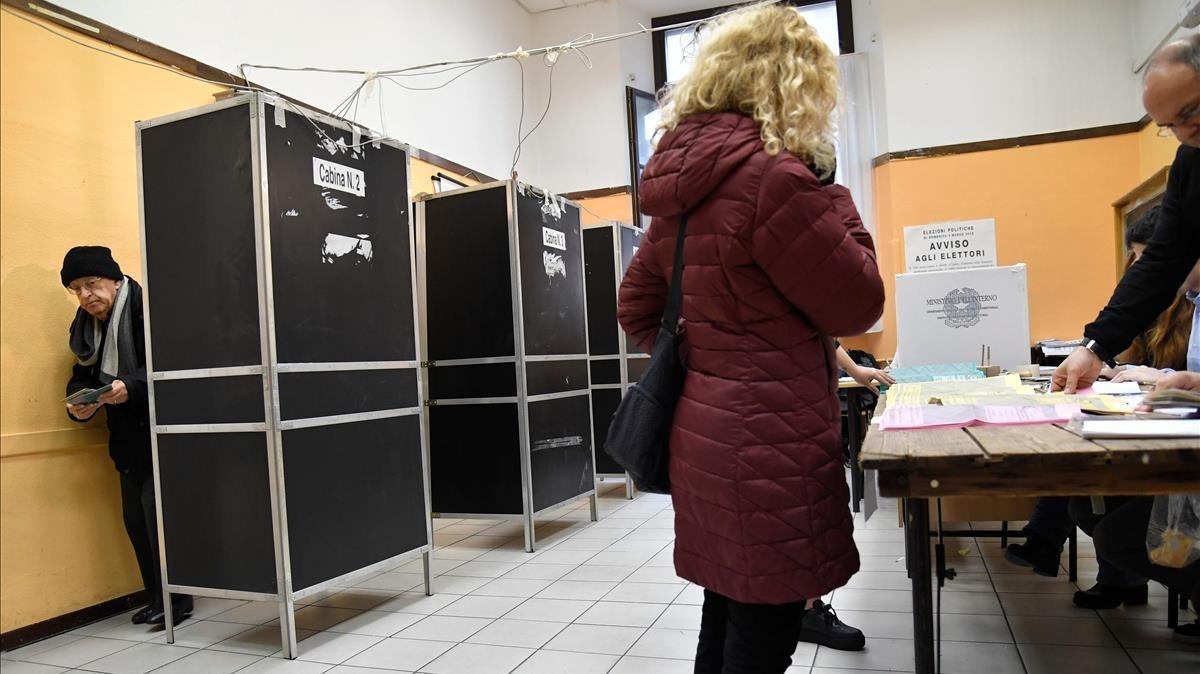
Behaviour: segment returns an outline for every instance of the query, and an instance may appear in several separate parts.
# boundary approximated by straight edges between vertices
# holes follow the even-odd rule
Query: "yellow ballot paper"
[[[984,379],[900,384],[892,386],[887,392],[887,404],[889,408],[932,404],[951,405],[979,405],[1019,407],[1036,406],[1076,405],[1084,411],[1106,414],[1131,414],[1141,401],[1141,396],[1097,394],[1087,389],[1083,395],[1069,395],[1062,393],[1038,393],[1034,387],[1023,383],[1017,374],[1008,374],[1003,376]]]
[[[1022,383],[1020,377],[1015,374],[1008,374],[1000,377],[966,380],[896,384],[887,390],[887,403],[889,407],[920,405],[930,404],[931,399],[937,398],[944,404],[976,404],[975,398],[1003,395],[1032,395],[1036,391],[1033,387]],[[954,403],[949,402],[950,397],[954,399]],[[966,397],[972,398],[969,402]]]

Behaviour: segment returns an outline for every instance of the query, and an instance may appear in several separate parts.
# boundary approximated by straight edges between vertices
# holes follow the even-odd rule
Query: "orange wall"
[[[598,224],[610,221],[617,221],[627,223],[632,222],[632,196],[627,192],[619,194],[600,197],[575,200],[582,206],[581,221],[583,226]]]
[[[1137,134],[1139,149],[1139,176],[1141,180],[1150,176],[1163,167],[1172,163],[1179,145],[1175,138],[1170,136],[1164,138],[1158,136],[1158,129],[1154,124],[1150,124]]]
[[[940,157],[893,161],[876,168],[877,244],[888,294],[883,332],[845,340],[848,347],[865,349],[880,357],[891,357],[895,353],[894,274],[903,271],[903,227],[949,220],[995,218],[999,265],[1028,264],[1031,339],[1076,338],[1109,297],[1117,277],[1115,244],[1112,235],[1112,203],[1143,180],[1144,166],[1152,166],[1163,147],[1135,133],[1101,138]],[[1159,153],[1142,160],[1143,151]]]

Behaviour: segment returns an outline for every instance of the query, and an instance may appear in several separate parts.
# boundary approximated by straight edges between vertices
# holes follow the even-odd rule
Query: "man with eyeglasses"
[[[80,304],[70,330],[69,345],[77,361],[67,388],[68,397],[86,389],[112,388],[92,403],[67,404],[68,416],[76,422],[87,422],[104,406],[109,434],[109,454],[119,472],[124,522],[150,603],[132,615],[133,624],[163,625],[165,621],[162,598],[149,422],[142,289],[135,281],[124,275],[108,248],[100,246],[73,247],[65,256],[60,274],[62,283]],[[176,623],[191,614],[194,605],[189,595],[174,595],[171,602]]]
[[[1058,367],[1053,376],[1053,389],[1071,393],[1090,386],[1098,377],[1105,363],[1110,363],[1173,301],[1178,289],[1200,256],[1200,33],[1167,45],[1155,55],[1148,67],[1144,83],[1143,102],[1148,114],[1164,133],[1172,133],[1182,144],[1172,165],[1162,205],[1159,224],[1141,259],[1128,270],[1119,283],[1108,304],[1084,331],[1084,345],[1077,349]]]
[[[1150,62],[1144,81],[1143,103],[1151,119],[1159,126],[1161,134],[1173,134],[1182,144],[1171,167],[1157,227],[1141,258],[1127,270],[1106,306],[1084,330],[1085,345],[1075,350],[1054,372],[1052,388],[1070,393],[1092,385],[1105,363],[1109,363],[1172,302],[1180,285],[1200,258],[1200,33],[1165,46]],[[1146,554],[1146,535],[1155,499],[1151,497],[1104,497],[1104,509],[1095,508],[1090,498],[1074,497],[1070,505],[1071,517],[1094,539],[1097,553],[1126,574],[1156,580],[1200,605],[1200,561],[1182,568],[1170,568],[1153,563]],[[1200,307],[1194,314],[1188,353],[1188,370],[1200,367],[1195,358],[1200,351]],[[1196,372],[1179,372],[1162,379],[1156,388],[1189,388],[1195,385]],[[1200,620],[1176,627],[1174,639],[1189,643],[1200,643]],[[1087,592],[1101,599],[1121,593],[1120,588],[1105,589],[1098,585]]]

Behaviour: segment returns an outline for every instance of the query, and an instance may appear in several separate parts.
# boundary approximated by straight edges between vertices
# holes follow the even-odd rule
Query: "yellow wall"
[[[74,244],[107,244],[126,273],[140,277],[134,121],[211,103],[218,87],[96,53],[70,43],[5,13],[0,15],[0,97],[3,101],[0,137],[0,329],[0,523],[0,630],[5,632],[136,591],[142,587],[121,520],[118,482],[106,449],[107,436],[100,418],[84,427],[67,421],[60,402],[72,360],[66,345],[67,329],[76,306],[58,280],[63,253]],[[434,192],[433,176],[440,172],[471,185],[477,181],[417,159],[411,161],[411,192]],[[135,58],[133,54],[72,34],[73,38]]]
[[[903,271],[903,227],[948,220],[995,218],[999,265],[1028,264],[1031,339],[1076,338],[1108,299],[1117,277],[1115,241],[1111,233],[1113,218],[1111,204],[1144,179],[1142,166],[1158,159],[1142,159],[1143,146],[1161,152],[1161,148],[1135,133],[1101,138],[940,157],[892,161],[876,169],[877,241],[888,294],[883,332],[846,340],[848,346],[865,349],[880,357],[891,357],[895,353],[894,274]]]
[[[632,221],[632,199],[630,194],[628,192],[601,197],[581,199],[576,200],[581,206],[581,222],[583,226],[598,224],[610,221],[616,221],[628,223]]]
[[[110,245],[123,269],[136,279],[140,273],[134,134],[134,121],[212,102],[216,87],[109,57],[66,42],[6,13],[0,15],[0,184],[0,480],[0,631],[8,631],[135,591],[142,585],[121,521],[117,475],[108,457],[102,421],[84,428],[67,421],[61,402],[72,359],[66,345],[67,329],[77,304],[61,287],[58,274],[65,251],[74,244]]]

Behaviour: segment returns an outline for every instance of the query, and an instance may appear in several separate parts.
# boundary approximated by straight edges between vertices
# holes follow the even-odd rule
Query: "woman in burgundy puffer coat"
[[[641,347],[650,349],[664,308],[680,217],[688,213],[682,307],[687,373],[670,440],[670,477],[676,523],[675,564],[679,576],[706,588],[696,672],[784,672],[796,645],[806,601],[844,585],[859,567],[841,457],[834,337],[865,332],[881,315],[884,293],[872,243],[843,187],[821,183],[834,170],[831,119],[837,101],[836,60],[794,7],[756,6],[722,17],[707,33],[693,69],[673,89],[663,111],[664,133],[640,182],[641,209],[654,218],[620,288],[619,322]]]

